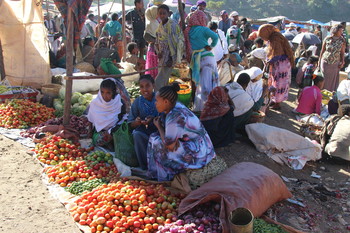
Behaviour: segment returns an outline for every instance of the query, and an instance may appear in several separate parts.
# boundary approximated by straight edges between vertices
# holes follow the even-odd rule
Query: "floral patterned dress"
[[[177,103],[175,107],[165,116],[165,142],[163,142],[158,132],[153,134],[152,134],[149,140],[147,152],[148,168],[149,176],[158,180],[159,181],[168,181],[173,179],[174,175],[183,172],[188,169],[200,169],[207,165],[216,155],[210,138],[200,121],[190,110],[180,103]],[[177,149],[173,151],[170,151],[165,147],[174,143],[175,141],[178,145]]]

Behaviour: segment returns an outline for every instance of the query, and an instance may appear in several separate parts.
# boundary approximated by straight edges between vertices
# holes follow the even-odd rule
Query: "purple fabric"
[[[202,0],[197,1],[197,4],[196,5],[198,6],[202,4],[206,5],[206,1]]]

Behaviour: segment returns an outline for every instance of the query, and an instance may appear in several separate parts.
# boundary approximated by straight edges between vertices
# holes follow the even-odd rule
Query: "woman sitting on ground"
[[[320,115],[321,114],[322,98],[321,89],[323,88],[324,84],[324,78],[320,76],[316,76],[313,80],[314,84],[313,86],[308,86],[303,89],[301,94],[298,100],[299,102],[298,106],[296,109],[297,112],[303,114],[309,114],[316,113]]]
[[[88,112],[87,117],[89,121],[92,125],[94,130],[93,131],[92,141],[95,146],[103,146],[109,149],[113,150],[113,138],[112,133],[115,132],[124,121],[127,117],[126,111],[121,96],[117,93],[116,82],[114,78],[108,78],[102,81],[98,95],[90,104]]]
[[[234,127],[233,105],[232,101],[229,96],[227,88],[220,86],[214,88],[209,95],[206,103],[200,117],[201,121],[208,133],[215,148],[219,147],[223,147],[233,142],[235,138]]]
[[[147,170],[147,147],[149,136],[158,130],[153,123],[153,118],[159,115],[158,114],[155,104],[154,81],[151,75],[142,75],[139,80],[140,91],[141,95],[140,97],[136,98],[132,105],[128,120],[133,131],[133,135],[135,151],[137,156],[140,167],[143,170]]]
[[[165,113],[160,117],[156,117],[153,122],[158,129],[159,133],[152,134],[149,140],[147,151],[148,165],[148,171],[150,177],[159,181],[168,181],[173,179],[176,174],[185,172],[191,187],[195,188],[222,172],[227,167],[222,158],[216,155],[210,138],[200,121],[187,107],[177,101],[177,93],[180,89],[178,83],[173,83],[172,86],[164,86],[156,93],[156,107],[159,113]]]
[[[230,83],[225,86],[228,90],[228,93],[234,105],[234,112],[233,110],[234,118],[235,130],[241,131],[245,131],[245,125],[249,123],[253,110],[254,102],[252,98],[246,91],[247,87],[250,82],[250,76],[246,73],[241,73],[238,77],[237,82]]]

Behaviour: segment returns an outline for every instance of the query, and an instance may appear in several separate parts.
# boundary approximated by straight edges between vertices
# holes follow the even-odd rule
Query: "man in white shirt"
[[[289,24],[289,29],[286,30],[286,34],[288,31],[289,33],[294,35],[295,37],[298,33],[298,31],[296,29],[297,25],[296,27],[296,24],[292,23]]]
[[[218,64],[224,60],[227,57],[228,53],[228,46],[226,38],[224,33],[222,30],[218,29],[218,25],[216,22],[210,21],[212,22],[209,22],[208,26],[211,30],[217,34],[219,39],[217,44],[216,45],[212,50],[212,52]],[[210,38],[208,42],[209,44],[211,43],[211,39]]]
[[[97,22],[95,22],[94,18],[94,14],[89,14],[86,21],[85,20],[85,24],[89,32],[89,35],[92,37],[94,37],[96,28]]]

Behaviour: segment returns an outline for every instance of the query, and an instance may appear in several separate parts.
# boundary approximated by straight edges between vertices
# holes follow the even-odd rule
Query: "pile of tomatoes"
[[[69,186],[72,182],[77,181],[85,181],[94,179],[98,178],[102,178],[107,182],[111,180],[111,179],[115,179],[119,178],[119,174],[115,165],[113,164],[108,164],[104,162],[99,163],[94,165],[90,162],[82,160],[78,161],[64,161],[59,164],[52,167],[48,167],[44,169],[49,178],[49,182],[53,182],[58,184],[62,187]]]
[[[92,232],[137,232],[141,233],[156,232],[159,226],[176,221],[176,210],[183,195],[174,195],[166,188],[160,184],[151,184],[144,181],[132,180],[121,180],[115,183],[101,185],[90,192],[84,192],[80,198],[76,202],[76,206],[70,208],[70,211],[75,221],[82,225],[86,225],[90,226]]]
[[[29,100],[21,99],[12,99],[0,105],[0,126],[7,128],[26,128],[38,125],[54,117],[54,108],[49,108],[39,103],[35,103]]]
[[[39,161],[45,164],[52,165],[56,165],[63,161],[72,161],[78,159],[82,160],[90,151],[94,149],[93,147],[87,149],[81,148],[79,143],[75,144],[69,140],[63,138],[59,136],[48,137],[43,139],[40,143],[36,144],[36,147],[34,151],[37,155]]]

